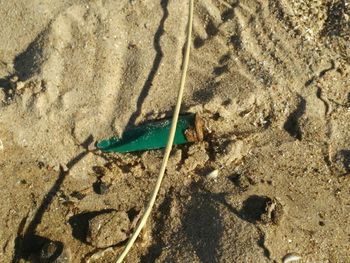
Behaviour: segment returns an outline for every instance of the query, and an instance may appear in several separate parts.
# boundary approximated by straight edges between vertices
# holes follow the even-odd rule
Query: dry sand
[[[346,0],[265,0],[197,0],[195,5],[194,32],[190,65],[183,110],[202,113],[209,131],[204,142],[175,147],[156,206],[145,230],[126,260],[131,262],[280,262],[287,253],[296,253],[302,256],[301,262],[350,262],[350,194],[349,190],[350,166],[350,3]],[[145,121],[170,115],[175,102],[181,68],[187,18],[187,1],[173,0],[152,1],[70,0],[57,1],[23,0],[10,1],[0,0],[0,7],[0,146],[1,203],[0,212],[0,262],[49,262],[58,257],[55,262],[110,262],[121,250],[148,198],[155,181],[162,157],[162,150],[131,154],[103,154],[93,151],[95,142]],[[217,179],[204,177],[212,169],[220,169]]]

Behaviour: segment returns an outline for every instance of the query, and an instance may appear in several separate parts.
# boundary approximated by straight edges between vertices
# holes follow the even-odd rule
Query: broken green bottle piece
[[[155,149],[164,148],[167,143],[171,124],[171,120],[167,119],[147,123],[134,128],[127,131],[123,134],[122,138],[114,137],[97,142],[97,147],[104,152],[117,152],[121,153]],[[193,114],[179,116],[173,144],[184,144],[193,141],[187,135],[189,131],[193,131],[199,125],[196,125],[197,117]]]

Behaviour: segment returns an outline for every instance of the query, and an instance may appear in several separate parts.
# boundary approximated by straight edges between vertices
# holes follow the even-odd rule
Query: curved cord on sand
[[[162,163],[155,187],[152,193],[144,214],[138,224],[133,234],[126,245],[121,255],[117,258],[116,263],[121,263],[124,259],[133,245],[140,232],[144,226],[151,212],[157,196],[165,171],[166,167],[172,147],[174,138],[179,115],[182,100],[189,61],[190,50],[192,30],[193,12],[193,1],[195,0],[190,0],[189,7],[188,25],[187,34],[187,39],[186,48],[183,66],[180,85],[178,93],[177,102],[173,116],[171,127]]]

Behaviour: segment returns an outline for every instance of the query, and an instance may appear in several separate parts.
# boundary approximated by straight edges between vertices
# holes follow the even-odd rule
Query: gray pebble
[[[342,150],[338,151],[335,157],[334,164],[334,165],[338,170],[340,173],[344,175],[350,173],[350,150]]]

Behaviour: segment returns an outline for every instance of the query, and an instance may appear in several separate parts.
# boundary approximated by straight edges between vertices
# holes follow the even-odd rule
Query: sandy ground
[[[302,256],[301,262],[350,262],[350,193],[349,189],[350,157],[350,3],[346,0],[265,0],[197,0],[195,4],[194,29],[190,67],[182,112],[200,112],[206,123],[207,131],[204,142],[174,148],[156,206],[146,227],[125,262],[280,262],[289,252]],[[187,1],[175,0],[84,1],[0,0],[0,9],[0,143],[1,206],[0,211],[0,262],[111,262],[123,247],[145,205],[155,181],[162,158],[162,150],[124,154],[105,154],[93,151],[95,142],[146,121],[171,115],[179,83],[187,19]],[[205,176],[214,169],[220,169],[217,179]]]

